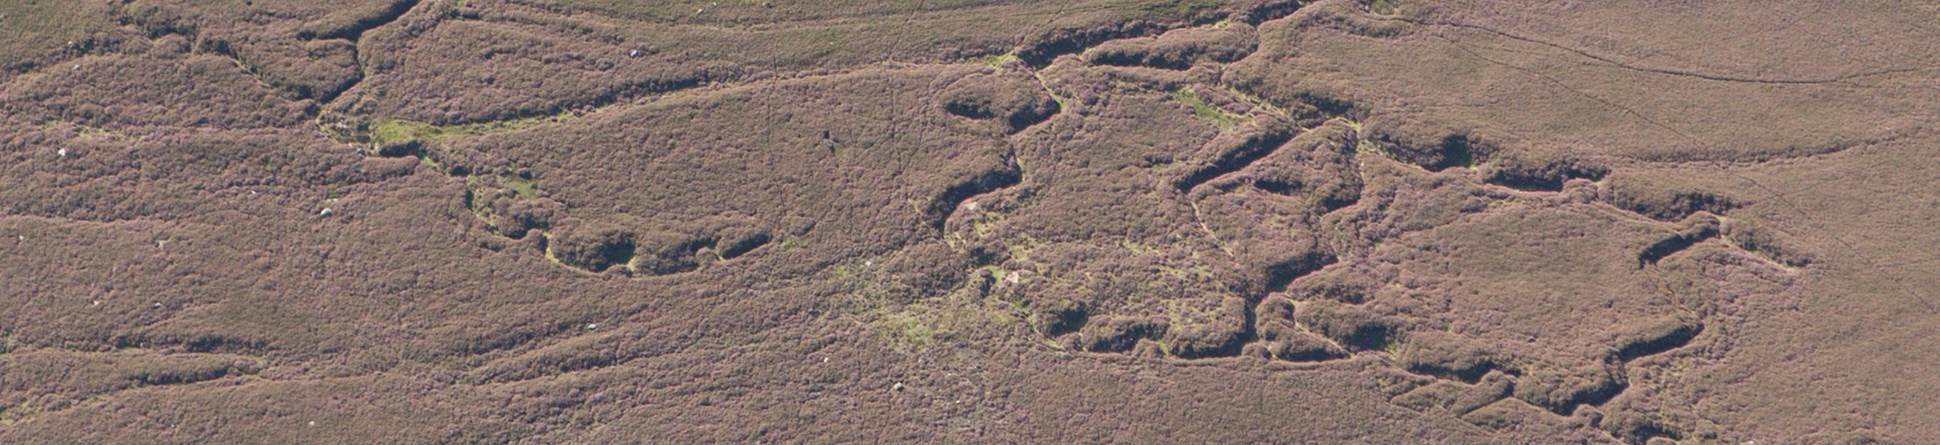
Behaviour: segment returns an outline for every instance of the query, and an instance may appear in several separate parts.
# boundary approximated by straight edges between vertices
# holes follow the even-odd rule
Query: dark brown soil
[[[1725,3],[1280,0],[962,0],[915,2],[508,0],[130,0],[0,3],[0,412],[0,443],[1310,443],[1915,444],[1940,442],[1940,345],[1939,181],[1936,7],[1896,2]]]

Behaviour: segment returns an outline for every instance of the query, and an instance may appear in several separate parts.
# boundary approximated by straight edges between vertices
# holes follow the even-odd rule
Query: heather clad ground
[[[1940,133],[1940,7],[1908,2],[1754,3],[1246,0],[621,1],[617,0],[0,1],[0,443],[1253,443],[1916,444],[1940,442],[1940,345]]]

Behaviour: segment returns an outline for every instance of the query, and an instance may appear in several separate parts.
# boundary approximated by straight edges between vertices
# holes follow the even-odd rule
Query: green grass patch
[[[879,307],[862,314],[867,325],[893,347],[903,351],[920,352],[940,344],[954,342],[975,341],[984,335],[1021,322],[1029,314],[1021,303],[1010,299],[978,298],[966,283],[948,294],[909,304],[895,304]]]
[[[1041,72],[1033,71],[1033,75],[1038,81],[1043,88],[1047,95],[1051,97],[1058,106],[1058,111],[1073,111],[1067,99],[1060,95],[1050,87],[1051,83]]]
[[[1005,280],[1009,273],[1009,271],[998,265],[987,265],[982,267],[988,271],[993,281],[1001,283]]]
[[[1397,7],[1393,0],[1368,0],[1365,4],[1368,11],[1377,14],[1388,15],[1395,14]]]
[[[473,214],[486,224],[488,229],[496,233],[495,216],[492,206],[488,204],[492,189],[476,176],[468,176],[464,178],[470,196],[468,205]]]
[[[887,312],[869,323],[891,343],[904,350],[923,351],[934,344],[936,331],[932,314],[927,314],[927,309],[921,305],[908,308],[901,312]]]
[[[780,42],[791,42],[802,46],[791,47],[789,52],[797,54],[799,58],[795,60],[794,64],[816,64],[835,57],[849,48],[850,37],[847,31],[836,29],[827,29],[813,32],[812,34],[795,38],[784,37],[776,40]],[[786,47],[787,43],[782,43],[781,47]]]
[[[381,119],[372,124],[369,135],[376,143],[413,141],[438,142],[455,138],[477,136],[500,132],[524,129],[575,118],[577,114],[568,112],[549,116],[542,116],[483,123],[440,126],[428,123],[396,119]]]
[[[508,189],[512,190],[522,198],[531,199],[536,198],[537,188],[534,180],[523,177],[517,174],[508,172],[501,175],[499,179],[500,184]]]
[[[966,59],[965,62],[978,64],[993,67],[1000,67],[1007,63],[1018,60],[1014,51],[1001,54]]]
[[[45,413],[45,410],[33,405],[31,401],[26,401],[15,406],[4,409],[0,409],[0,426],[10,427],[19,422],[31,419]]]
[[[1030,252],[1043,244],[1043,243],[1027,233],[1019,233],[1020,239],[1012,240],[1006,244],[1006,249],[1007,253],[1011,259],[1024,262],[1031,262]]]
[[[1174,91],[1171,96],[1175,99],[1191,107],[1197,117],[1211,122],[1223,131],[1230,131],[1247,118],[1245,116],[1229,112],[1209,104],[1199,98],[1195,90],[1190,85]]]
[[[1128,239],[1122,239],[1117,243],[1122,247],[1130,251],[1135,255],[1147,255],[1157,252],[1156,248]]]
[[[447,132],[444,128],[426,123],[402,120],[382,119],[374,123],[371,129],[371,137],[378,141],[401,141],[434,139],[443,137]]]
[[[1137,7],[1141,14],[1135,14],[1143,18],[1159,20],[1181,20],[1191,18],[1224,6],[1227,2],[1219,0],[1179,0],[1177,1],[1164,1],[1142,2]]]

